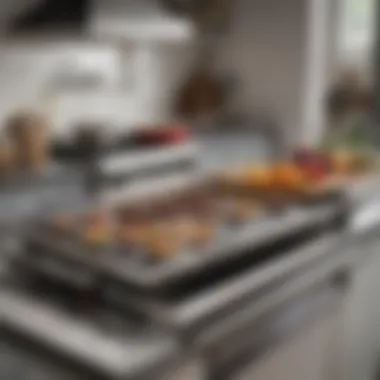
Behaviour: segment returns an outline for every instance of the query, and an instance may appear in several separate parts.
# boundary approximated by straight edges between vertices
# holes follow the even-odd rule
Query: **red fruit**
[[[318,180],[322,179],[327,175],[328,171],[326,167],[323,162],[313,161],[315,162],[309,162],[303,165],[302,164],[302,169],[307,178],[311,179],[312,180]]]

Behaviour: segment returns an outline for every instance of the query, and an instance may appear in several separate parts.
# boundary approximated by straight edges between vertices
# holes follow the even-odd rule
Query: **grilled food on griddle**
[[[145,238],[148,234],[148,228],[147,224],[143,223],[129,223],[131,224],[126,224],[119,226],[118,233],[119,242],[129,245],[139,245],[143,244]]]
[[[146,237],[145,246],[147,250],[150,257],[157,259],[163,259],[170,258],[176,255],[180,248],[180,243],[178,237],[170,233],[170,230],[168,230],[168,226],[158,224],[152,227]]]
[[[113,229],[112,222],[106,212],[97,211],[88,216],[84,222],[84,226],[83,237],[85,242],[92,245],[101,245],[109,242],[112,237],[112,233]]]

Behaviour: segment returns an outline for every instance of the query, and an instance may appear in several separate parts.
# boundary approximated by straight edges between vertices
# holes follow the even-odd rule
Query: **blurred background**
[[[2,7],[3,44],[1,48],[3,85],[1,113],[3,120],[13,111],[32,106],[45,110],[54,121],[54,131],[59,134],[69,131],[75,123],[92,118],[112,124],[112,129],[117,130],[143,123],[166,122],[174,117],[181,87],[199,66],[207,67],[223,87],[224,99],[223,114],[269,114],[295,138],[302,129],[300,125],[310,120],[312,110],[328,87],[348,70],[355,70],[362,81],[372,80],[374,28],[374,4],[369,1],[339,1],[313,6],[306,2],[295,0],[285,6],[272,1],[266,4],[240,1],[238,5],[222,5],[198,6],[185,2],[122,2],[69,2],[60,6],[21,1],[17,3],[4,1]],[[34,9],[47,9],[39,17]]]
[[[0,376],[21,379],[177,380],[294,379],[325,380],[380,380],[380,307],[376,296],[380,285],[380,195],[379,153],[380,135],[380,8],[375,0],[4,0],[0,1]]]

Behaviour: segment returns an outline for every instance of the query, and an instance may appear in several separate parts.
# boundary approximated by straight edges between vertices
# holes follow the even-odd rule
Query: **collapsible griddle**
[[[226,275],[270,259],[278,254],[284,246],[296,245],[322,233],[342,227],[342,220],[347,211],[346,206],[342,200],[309,206],[292,207],[278,214],[270,214],[259,216],[247,224],[237,227],[224,227],[204,248],[188,248],[179,252],[173,257],[156,261],[146,260],[140,255],[117,246],[92,247],[80,242],[78,238],[60,233],[46,226],[38,226],[32,229],[27,238],[23,263],[33,270],[56,281],[59,280],[80,288],[90,288],[99,283],[109,282],[149,292],[169,293],[184,288],[192,287],[192,284],[201,282],[210,277],[209,273],[222,273]]]
[[[291,208],[284,213],[272,215],[268,214],[257,218],[240,228],[226,228],[206,247],[199,250],[185,250],[172,259],[159,262],[146,262],[133,255],[119,253],[112,247],[96,251],[78,245],[66,237],[56,235],[36,229],[30,234],[27,246],[25,263],[31,268],[43,275],[82,287],[91,287],[101,279],[110,282],[148,292],[170,292],[174,289],[191,286],[215,271],[224,273],[235,272],[255,263],[267,260],[276,255],[283,244],[308,238],[323,230],[333,228],[347,210],[342,197],[338,195],[327,201],[322,199],[314,204]],[[202,173],[217,170],[214,164],[219,161],[222,166],[224,162],[220,156],[228,141],[231,142],[229,150],[235,164],[263,154],[257,152],[254,145],[258,132],[254,129],[244,129],[231,135],[231,130],[214,133],[209,131],[198,137],[201,171],[183,171],[184,183],[190,183],[198,180]],[[107,159],[102,162],[104,172],[120,175],[124,170],[129,173],[160,163],[151,161],[148,156],[139,156],[142,162],[123,160]],[[167,152],[163,151],[162,156],[172,167],[174,161],[191,158],[194,153],[193,148],[183,146],[170,148]],[[237,153],[243,142],[245,147],[243,157]],[[132,186],[128,184],[123,198],[128,198],[128,189]],[[252,151],[247,144],[250,137],[253,142]],[[165,177],[163,181],[166,185],[170,180]],[[107,181],[106,193],[110,190]]]

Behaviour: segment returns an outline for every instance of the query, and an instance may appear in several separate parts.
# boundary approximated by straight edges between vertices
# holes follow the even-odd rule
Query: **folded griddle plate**
[[[80,287],[91,287],[100,279],[116,282],[144,290],[153,291],[166,291],[180,282],[184,283],[194,281],[200,274],[215,270],[219,267],[228,265],[241,260],[257,260],[259,255],[267,255],[268,249],[262,249],[304,231],[329,227],[336,221],[342,210],[341,204],[336,203],[309,207],[301,207],[292,209],[279,215],[268,216],[236,229],[226,230],[205,248],[197,251],[184,251],[169,259],[153,262],[143,260],[137,255],[122,253],[115,247],[96,249],[85,248],[66,237],[59,237],[38,231],[30,235],[25,255],[31,268],[53,279],[60,279]]]
[[[0,310],[2,321],[2,327],[0,333],[11,335],[15,337],[10,343],[15,347],[17,341],[22,342],[22,338],[32,343],[33,350],[29,352],[29,360],[37,353],[37,347],[44,348],[46,353],[50,353],[51,357],[65,358],[65,365],[62,369],[56,368],[57,373],[51,372],[51,378],[60,379],[60,374],[66,372],[70,373],[69,368],[80,369],[85,373],[92,373],[92,376],[77,378],[84,379],[95,379],[97,373],[101,379],[140,379],[142,375],[158,374],[165,367],[174,362],[179,356],[179,351],[176,345],[167,335],[157,332],[149,326],[130,320],[125,317],[118,319],[119,323],[112,319],[102,324],[93,319],[91,313],[87,316],[73,315],[46,301],[42,301],[39,297],[19,291],[3,290],[0,295]],[[50,361],[50,369],[45,367],[39,370],[54,371],[53,366],[54,361]],[[32,360],[34,364],[34,371],[38,361]],[[29,369],[33,372],[33,363]],[[72,379],[77,377],[66,377]]]

